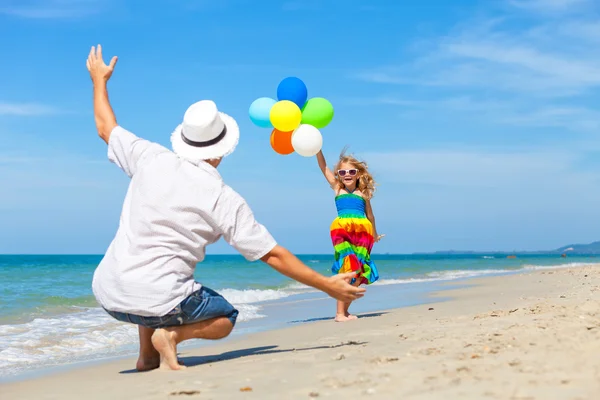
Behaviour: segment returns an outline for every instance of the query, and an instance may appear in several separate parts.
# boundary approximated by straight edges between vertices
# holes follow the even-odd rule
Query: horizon
[[[399,256],[422,255],[433,255],[437,253],[453,253],[453,255],[490,254],[522,254],[533,253],[542,255],[546,254],[550,255],[564,247],[568,246],[589,245],[587,244],[568,244],[555,249],[545,250],[490,250],[486,251],[472,250],[436,250],[429,252],[395,253],[388,252],[384,253],[372,252],[371,255],[376,256]],[[18,254],[0,253],[0,256],[86,256],[103,257],[104,253],[22,253]],[[205,257],[219,256],[234,256],[242,258],[244,257],[236,252],[231,252],[227,253],[207,253]],[[324,256],[331,257],[332,253],[303,253],[297,252],[293,255],[300,256]],[[593,253],[580,253],[583,254],[595,254]]]
[[[489,248],[558,249],[562,243],[591,243],[597,238],[600,215],[600,114],[598,107],[600,80],[600,5],[591,0],[459,0],[452,2],[429,0],[411,4],[388,0],[333,2],[312,0],[250,3],[244,0],[206,4],[185,1],[166,6],[125,1],[51,1],[29,0],[0,5],[0,34],[7,38],[0,47],[8,62],[0,64],[3,91],[0,95],[0,179],[4,196],[0,196],[0,253],[43,254],[103,254],[114,237],[128,183],[127,177],[106,158],[106,145],[97,137],[92,110],[91,83],[84,63],[91,46],[101,43],[106,61],[116,54],[119,59],[108,90],[119,123],[137,135],[170,148],[169,137],[191,103],[208,97],[239,122],[241,134],[239,148],[218,167],[224,181],[246,198],[258,220],[268,228],[278,242],[296,254],[333,254],[328,228],[336,215],[333,196],[314,158],[275,155],[269,144],[270,131],[253,126],[247,114],[251,101],[264,96],[275,97],[278,83],[287,76],[297,76],[307,84],[309,96],[330,99],[336,112],[331,124],[322,130],[324,155],[332,166],[344,144],[367,162],[379,185],[372,203],[379,233],[387,236],[373,247],[373,255],[434,253],[439,248],[470,248],[481,254]],[[207,250],[223,255],[234,254],[222,240]]]

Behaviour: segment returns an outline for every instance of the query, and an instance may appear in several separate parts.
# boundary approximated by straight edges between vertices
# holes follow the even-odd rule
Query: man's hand
[[[356,272],[348,272],[350,273],[339,274],[328,278],[327,288],[325,290],[326,293],[332,297],[343,302],[350,302],[364,296],[366,289],[350,285],[350,281],[354,278],[356,278]]]
[[[106,83],[110,78],[112,74],[118,58],[115,56],[112,58],[109,65],[106,65],[103,59],[102,54],[102,48],[100,44],[96,48],[92,45],[86,64],[91,78],[94,83],[99,83],[101,82]]]
[[[102,56],[102,49],[100,44],[96,49],[92,47],[87,60],[86,65],[93,83],[94,114],[97,130],[100,137],[108,144],[112,130],[117,126],[116,118],[109,101],[108,97],[107,82],[111,76],[117,61],[117,57],[113,57],[108,67],[104,62]]]
[[[296,257],[286,249],[278,245],[270,251],[261,260],[282,274],[302,283],[315,288],[324,292],[335,299],[346,302],[350,302],[364,296],[365,289],[352,286],[349,282],[356,277],[356,273],[352,272],[344,274],[339,274],[328,278],[316,272],[304,264]]]

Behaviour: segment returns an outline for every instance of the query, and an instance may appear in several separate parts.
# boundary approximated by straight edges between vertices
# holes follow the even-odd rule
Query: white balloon
[[[321,150],[323,142],[322,136],[319,130],[312,125],[302,124],[293,132],[291,141],[295,152],[304,157],[311,157],[316,155]]]

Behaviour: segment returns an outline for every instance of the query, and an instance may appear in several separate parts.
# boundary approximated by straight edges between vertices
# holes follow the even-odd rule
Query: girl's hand
[[[379,242],[384,236],[385,238],[385,234],[380,234],[382,235],[376,235],[375,240],[375,242]]]

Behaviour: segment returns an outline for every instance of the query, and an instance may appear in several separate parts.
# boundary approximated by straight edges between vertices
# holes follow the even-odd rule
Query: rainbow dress
[[[366,203],[365,199],[358,195],[350,193],[336,195],[335,200],[338,216],[331,224],[330,231],[335,253],[335,261],[332,267],[332,273],[343,273],[355,271],[361,284],[370,284],[379,279],[378,270],[369,256],[374,243],[374,229],[365,212]]]

